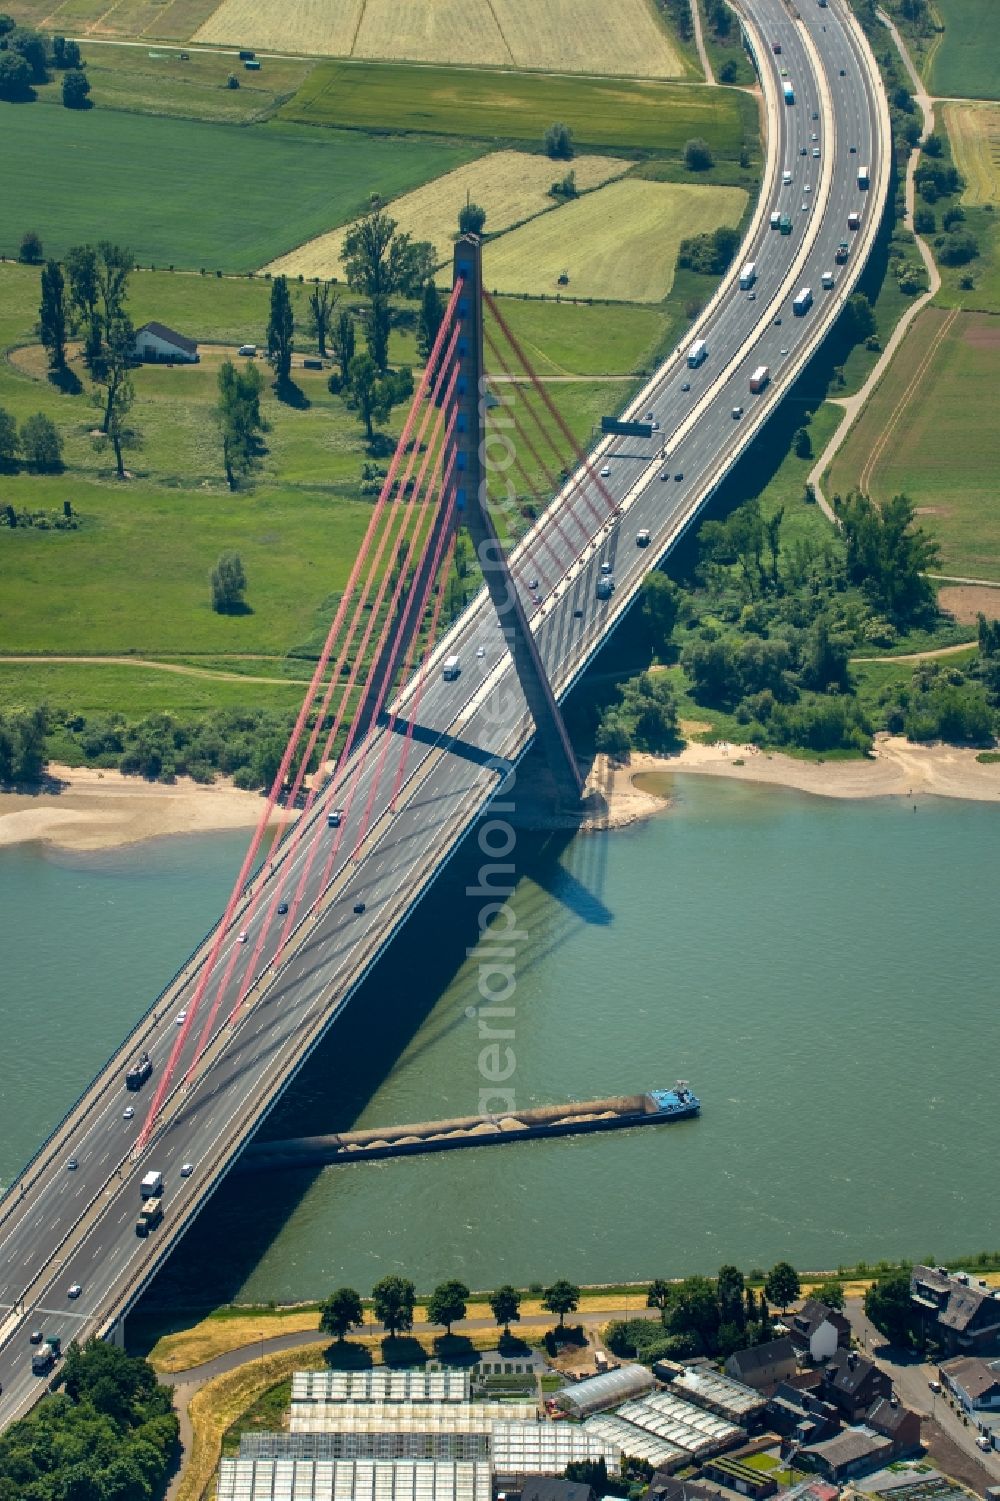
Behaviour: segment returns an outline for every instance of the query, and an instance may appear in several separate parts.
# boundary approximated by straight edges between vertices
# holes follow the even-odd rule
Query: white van
[[[456,680],[460,674],[460,658],[456,655],[451,655],[445,659],[442,669],[442,676],[444,680],[449,681]]]

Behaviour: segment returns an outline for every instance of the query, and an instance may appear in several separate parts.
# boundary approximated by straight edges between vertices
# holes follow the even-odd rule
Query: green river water
[[[267,1177],[232,1176],[206,1210],[157,1288],[161,1298],[309,1299],[346,1280],[362,1289],[397,1268],[423,1288],[450,1274],[478,1287],[564,1276],[591,1283],[713,1269],[726,1260],[750,1268],[785,1257],[808,1269],[902,1254],[939,1257],[1000,1244],[995,1178],[1000,1131],[1000,1033],[997,1026],[997,889],[1000,806],[936,800],[837,801],[689,776],[675,778],[670,811],[627,830],[550,843],[519,836],[513,1016],[504,1019],[516,1105],[631,1092],[688,1078],[704,1101],[701,1120],[661,1127]],[[0,908],[4,958],[0,996],[0,1178],[5,1184],[220,910],[245,843],[241,836],[166,839],[122,852],[80,858],[32,847],[0,851]],[[462,895],[476,864],[467,860],[424,907],[265,1128],[272,1136],[476,1112],[481,1100],[480,954],[471,946],[481,900]]]

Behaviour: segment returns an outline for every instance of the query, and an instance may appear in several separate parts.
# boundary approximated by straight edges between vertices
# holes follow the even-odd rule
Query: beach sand
[[[979,764],[975,750],[941,745],[923,746],[885,735],[876,737],[873,758],[842,761],[809,761],[734,744],[689,742],[680,754],[666,758],[635,753],[626,767],[611,763],[603,755],[596,758],[588,775],[589,811],[580,827],[591,830],[622,827],[659,812],[669,805],[669,786],[642,783],[648,773],[692,773],[787,787],[819,796],[844,798],[929,795],[1000,802],[1000,764]],[[261,794],[238,790],[226,779],[205,787],[183,777],[173,784],[152,783],[116,772],[51,765],[47,784],[37,793],[0,792],[0,847],[38,840],[75,852],[111,848],[165,835],[254,828],[264,806]],[[526,821],[540,827],[577,823],[531,808]]]
[[[51,763],[47,781],[38,792],[0,792],[0,847],[40,840],[73,851],[90,851],[126,845],[164,835],[214,832],[255,827],[265,805],[260,793],[238,790],[227,779],[205,786],[181,777],[173,784],[151,783],[137,777],[127,777],[116,771],[65,767]]]

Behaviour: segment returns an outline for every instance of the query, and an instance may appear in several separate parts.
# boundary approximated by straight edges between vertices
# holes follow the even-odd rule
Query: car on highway
[[[540,605],[542,597],[540,593],[536,591],[531,595],[532,601],[535,605]]]
[[[32,1330],[29,1336],[29,1343],[33,1345],[42,1344],[43,1336],[42,1330]]]
[[[819,118],[818,111],[812,111],[812,120],[816,122]]]
[[[782,51],[781,44],[777,41],[772,42],[772,50],[775,55],[780,55]]]
[[[928,1383],[930,1390],[935,1393],[940,1393],[942,1389],[941,1383],[937,1380],[931,1379]]]
[[[812,190],[811,185],[807,183],[804,186],[803,191],[806,195],[810,194]]]
[[[683,471],[677,471],[674,476],[675,482],[679,482],[683,480]]]
[[[537,590],[539,586],[539,581],[537,577],[534,577],[528,581],[528,586],[529,590]]]
[[[123,1120],[129,1121],[133,1119],[135,1114],[134,1106],[127,1106],[123,1113]]]
[[[601,574],[606,576],[611,574],[612,570],[612,564],[606,560],[601,562],[600,568]]]
[[[779,352],[781,356],[787,356],[789,351],[787,347],[782,347]]]
[[[812,132],[810,138],[812,142],[816,142],[819,138],[817,132]]]
[[[344,809],[338,807],[330,812],[327,819],[328,827],[333,828],[339,828],[343,817]]]
[[[187,1018],[187,1009],[185,1008],[180,1011],[175,1019],[175,1024],[179,1026],[185,1022]]]
[[[843,77],[846,76],[846,71],[844,68],[840,68],[839,72],[839,76]]]
[[[241,944],[244,944],[248,942],[249,934],[247,930],[240,930],[237,941]]]
[[[990,1452],[992,1446],[990,1438],[985,1434],[979,1434],[976,1438],[977,1447],[984,1452]]]
[[[277,907],[277,915],[286,915],[289,909],[289,905],[287,901],[281,901]]]
[[[661,471],[660,477],[661,481],[666,481],[670,479],[670,472],[669,468],[666,468]]]
[[[360,915],[366,910],[366,905],[364,901],[359,901],[354,904],[353,910],[355,914]]]
[[[484,658],[485,656],[486,649],[484,645],[480,645],[477,649],[476,656],[477,654],[477,658]]]
[[[75,1157],[70,1157],[67,1162],[67,1170],[72,1171],[76,1170],[78,1167],[78,1159]]]
[[[187,1162],[182,1165],[180,1172],[180,1176],[184,1178],[189,1177],[192,1173],[194,1168],[194,1164],[190,1162]]]
[[[732,416],[735,421],[741,418],[743,414],[743,409],[742,405],[735,405],[732,409]]]
[[[691,388],[690,386],[690,382],[684,381],[681,386],[681,392],[689,392]]]
[[[611,469],[609,465],[605,464],[600,471],[600,478],[608,478],[611,474]]]
[[[78,1283],[72,1283],[67,1291],[68,1298],[72,1300],[78,1299],[82,1292],[82,1286]]]
[[[856,145],[851,145],[849,148],[849,154],[857,154],[857,149]]]
[[[773,321],[775,326],[781,326],[782,320],[781,315],[775,317]]]
[[[583,610],[579,608],[576,608],[573,613],[575,618],[579,619],[583,617]]]
[[[812,153],[813,159],[819,159],[821,154],[819,147],[814,147]]]
[[[636,545],[641,548],[648,546],[650,542],[650,533],[648,529],[644,528],[638,531],[636,535]]]

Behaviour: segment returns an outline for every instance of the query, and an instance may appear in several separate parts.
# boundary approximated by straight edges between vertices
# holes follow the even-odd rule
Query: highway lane
[[[139,1124],[121,1119],[128,1097],[122,1081],[87,1119],[74,1151],[81,1165],[71,1173],[59,1152],[8,1211],[0,1229],[0,1305],[11,1307],[32,1283],[26,1309],[7,1320],[0,1358],[0,1419],[22,1410],[40,1388],[28,1362],[27,1330],[35,1324],[64,1336],[103,1320],[115,1289],[166,1240],[160,1230],[146,1243],[133,1234],[140,1176],[152,1164],[167,1174],[167,1215],[174,1226],[185,1222],[220,1171],[211,1154],[239,1117],[241,1130],[263,1114],[264,1079],[292,1071],[305,1035],[316,1034],[347,1000],[366,964],[430,876],[462,807],[482,808],[503,774],[486,772],[465,746],[514,760],[531,730],[494,618],[479,597],[440,650],[459,650],[464,670],[457,684],[430,675],[418,715],[424,739],[414,740],[407,764],[408,795],[395,819],[382,818],[360,863],[348,859],[385,737],[372,743],[345,828],[335,874],[336,897],[319,919],[303,918],[300,946],[252,1006],[214,1065],[182,1099],[138,1164],[125,1161]],[[755,300],[731,286],[708,322],[709,359],[695,372],[680,359],[670,360],[635,406],[654,413],[671,449],[670,470],[684,479],[661,481],[657,447],[620,439],[602,445],[598,460],[612,469],[605,483],[627,508],[621,522],[596,537],[586,505],[604,506],[594,484],[561,499],[562,532],[555,530],[551,511],[516,555],[523,585],[538,576],[544,599],[534,614],[542,658],[562,689],[578,674],[603,630],[655,556],[663,551],[742,424],[752,420],[747,373],[760,361],[776,374],[809,340],[817,306],[804,319],[792,318],[786,290],[775,313],[770,305],[800,252],[815,209],[790,208],[795,230],[787,239],[764,226],[755,234],[749,256],[759,263]],[[820,302],[819,273],[830,268],[850,210],[863,202],[849,170],[875,157],[871,97],[859,68],[856,41],[834,8],[806,6],[800,25],[774,0],[756,0],[747,10],[761,34],[760,61],[767,68],[786,67],[797,92],[795,106],[777,106],[778,175],[766,203],[784,209],[788,191],[779,184],[785,164],[794,172],[793,196],[809,177],[813,204],[824,178],[831,196],[816,243],[794,275]],[[148,1045],[158,1073],[176,1037],[173,1015],[192,991],[189,983],[167,998]],[[289,878],[269,882],[268,904],[289,896],[305,866],[305,842],[287,862]],[[221,1023],[234,999],[255,945],[256,927],[247,945],[237,945]],[[612,559],[618,590],[608,605],[594,599],[600,560]],[[830,92],[827,118],[806,45],[806,35],[822,55]],[[63,1263],[50,1258],[61,1237],[84,1212],[90,1216]],[[379,818],[404,741],[393,736],[375,814]],[[499,726],[487,702],[495,687],[510,695],[511,709]],[[323,858],[311,869],[305,906],[315,899]],[[645,552],[635,547],[634,532],[649,526],[654,542]],[[739,401],[748,415],[734,422],[730,409]],[[78,1301],[65,1295],[74,1281],[84,1288]],[[196,1164],[190,1180],[179,1177],[185,1161]],[[781,40],[781,58],[769,53],[772,40]],[[309,820],[323,829],[321,808]]]

